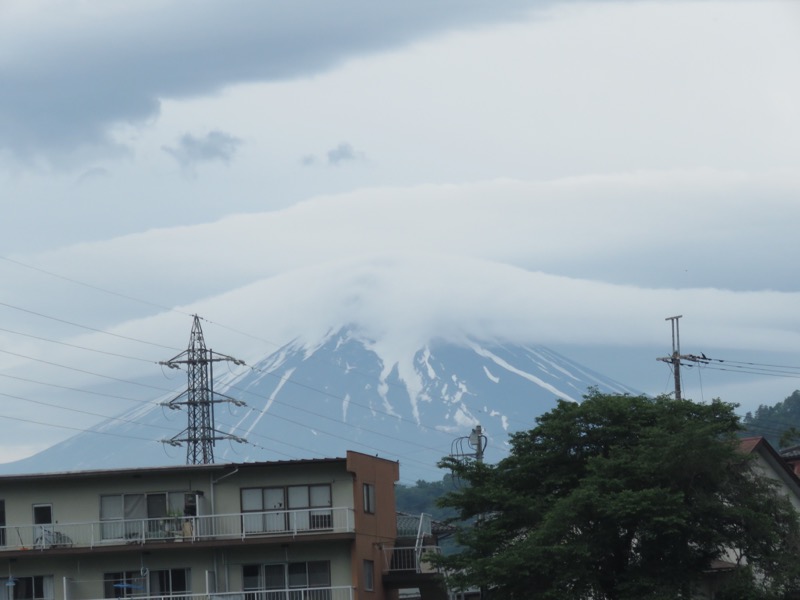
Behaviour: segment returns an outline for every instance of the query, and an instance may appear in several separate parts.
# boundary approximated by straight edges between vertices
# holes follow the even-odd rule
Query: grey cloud
[[[198,163],[216,161],[229,162],[242,142],[240,139],[221,131],[211,131],[203,137],[196,137],[190,134],[185,134],[179,139],[177,147],[163,147],[163,150],[173,156],[183,168],[191,169]]]
[[[363,154],[356,151],[350,143],[344,142],[327,152],[328,163],[335,166],[341,163],[363,159]]]
[[[305,167],[311,167],[317,164],[317,159],[313,154],[309,154],[304,156],[300,158],[300,164]]]
[[[326,70],[355,55],[393,48],[439,32],[520,18],[530,10],[530,3],[524,0],[489,3],[478,0],[442,0],[435,3],[419,0],[396,3],[376,3],[369,0],[351,0],[346,11],[341,4],[322,0],[294,3],[254,0],[238,0],[228,3],[199,0],[189,8],[177,0],[169,0],[89,12],[80,2],[67,3],[58,14],[37,14],[26,21],[10,19],[0,23],[0,55],[12,58],[0,65],[0,148],[23,160],[44,157],[53,160],[86,148],[113,148],[107,127],[115,123],[139,123],[158,116],[161,99],[205,95],[239,82],[277,80],[306,76]]]
[[[98,180],[107,179],[110,174],[109,170],[103,167],[94,167],[86,170],[77,177],[76,182],[77,185],[81,185]]]

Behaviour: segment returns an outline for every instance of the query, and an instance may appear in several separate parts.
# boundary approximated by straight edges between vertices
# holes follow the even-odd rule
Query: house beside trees
[[[800,482],[764,438],[740,439],[741,426],[733,405],[717,400],[707,403],[660,398],[608,395],[593,391],[580,403],[560,401],[554,409],[538,418],[535,428],[511,435],[509,456],[494,465],[443,459],[441,466],[451,469],[465,484],[444,496],[440,504],[457,512],[459,552],[435,558],[439,565],[447,570],[452,588],[482,588],[485,597],[496,599],[620,600],[706,598],[715,600],[800,598]]]

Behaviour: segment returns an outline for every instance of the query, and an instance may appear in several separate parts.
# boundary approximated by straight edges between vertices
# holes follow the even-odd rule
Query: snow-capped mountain
[[[485,460],[494,461],[504,457],[509,433],[532,427],[536,417],[553,406],[557,398],[579,400],[591,385],[605,392],[638,393],[544,347],[485,342],[466,338],[460,342],[434,340],[401,356],[387,352],[380,342],[363,336],[354,327],[337,330],[312,343],[296,340],[252,365],[229,372],[218,366],[214,390],[243,402],[243,406],[223,402],[215,405],[215,428],[223,434],[245,439],[246,443],[229,440],[217,441],[214,460],[224,462],[339,456],[349,449],[400,461],[402,480],[439,479],[442,475],[435,462],[450,452],[454,441],[480,423],[489,440]],[[0,472],[13,473],[181,464],[186,461],[186,450],[162,443],[186,428],[186,412],[170,410],[159,403],[145,404],[21,461],[0,465]]]

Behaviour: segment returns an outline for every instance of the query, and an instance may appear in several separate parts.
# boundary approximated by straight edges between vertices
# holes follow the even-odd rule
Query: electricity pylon
[[[225,355],[214,352],[206,348],[199,317],[195,314],[188,349],[167,361],[158,363],[170,368],[179,369],[181,365],[186,365],[188,378],[187,389],[171,400],[162,404],[171,409],[178,409],[182,406],[187,406],[187,428],[170,439],[161,441],[174,446],[187,443],[186,464],[208,464],[214,462],[214,445],[217,440],[232,440],[245,443],[243,438],[221,432],[215,428],[214,415],[214,404],[222,402],[230,402],[238,406],[244,406],[244,402],[213,391],[213,362],[229,361],[237,365],[245,365],[244,361]]]

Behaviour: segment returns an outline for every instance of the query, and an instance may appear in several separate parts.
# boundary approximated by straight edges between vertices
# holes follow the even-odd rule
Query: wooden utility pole
[[[681,360],[683,357],[680,352],[679,318],[683,318],[681,314],[676,316],[666,318],[667,321],[671,321],[672,335],[672,352],[671,356],[658,358],[658,360],[672,364],[674,378],[675,392],[675,400],[682,400],[681,388],[680,369]]]

